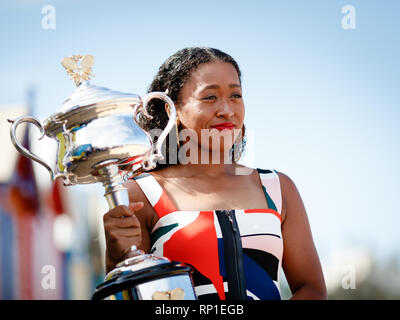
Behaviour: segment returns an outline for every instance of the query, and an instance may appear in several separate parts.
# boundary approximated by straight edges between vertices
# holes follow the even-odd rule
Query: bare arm
[[[279,173],[281,183],[283,204],[282,209],[282,215],[284,218],[282,226],[282,234],[284,243],[283,260],[283,269],[287,280],[293,295],[291,299],[327,299],[327,293],[323,273],[317,252],[314,244],[306,210],[300,195],[293,181],[286,175]]]
[[[111,271],[117,263],[125,259],[127,251],[132,245],[136,245],[140,249],[146,252],[150,252],[150,235],[151,229],[155,222],[156,217],[153,209],[145,196],[135,181],[130,181],[125,185],[128,188],[130,204],[129,206],[119,206],[106,213],[103,218],[104,224],[106,243],[106,272]]]
[[[158,219],[158,217],[156,213],[141,189],[134,180],[129,180],[125,185],[128,189],[130,202],[133,203],[138,201],[143,203],[143,208],[135,213],[135,214],[140,222],[142,235],[141,242],[138,248],[141,249],[147,253],[150,252],[151,246],[151,242],[150,237],[151,231]]]

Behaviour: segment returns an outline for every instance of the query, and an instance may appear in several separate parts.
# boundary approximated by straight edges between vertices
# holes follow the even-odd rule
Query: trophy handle
[[[26,157],[42,165],[47,169],[50,174],[52,181],[54,181],[55,175],[52,169],[44,160],[37,156],[32,153],[21,144],[18,140],[16,134],[16,130],[18,126],[22,123],[26,122],[34,124],[38,128],[40,129],[41,137],[38,139],[41,140],[45,135],[45,131],[41,123],[35,118],[31,116],[21,116],[14,120],[7,119],[8,122],[12,123],[10,130],[10,134],[11,140],[13,144],[17,150],[19,152]]]
[[[143,161],[142,165],[145,170],[149,170],[153,169],[156,165],[156,161],[163,159],[162,150],[162,145],[169,133],[172,129],[176,122],[176,109],[174,104],[172,100],[165,93],[161,92],[152,92],[147,94],[142,98],[142,103],[143,113],[147,118],[152,118],[147,111],[147,108],[149,101],[155,98],[163,100],[169,106],[170,110],[170,114],[168,123],[159,137],[154,147],[152,152],[147,159]]]

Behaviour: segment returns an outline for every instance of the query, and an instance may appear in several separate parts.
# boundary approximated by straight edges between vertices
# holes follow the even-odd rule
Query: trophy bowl
[[[101,176],[97,171],[105,161],[112,161],[120,167],[124,167],[124,171],[129,171],[135,168],[140,169],[142,161],[150,156],[152,145],[151,138],[134,122],[134,112],[143,105],[140,97],[133,94],[127,94],[109,91],[104,88],[100,88],[83,83],[78,88],[73,97],[67,100],[67,105],[73,105],[70,108],[52,115],[45,120],[43,126],[46,135],[56,140],[58,147],[56,159],[56,176],[64,175],[67,180],[66,184],[86,184],[101,181]],[[88,95],[97,98],[101,97],[108,100],[95,102],[88,100]],[[78,99],[84,96],[87,100]]]

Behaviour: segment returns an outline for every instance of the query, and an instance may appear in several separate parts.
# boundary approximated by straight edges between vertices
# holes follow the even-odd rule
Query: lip
[[[220,123],[216,125],[211,126],[211,128],[214,128],[220,131],[224,130],[225,129],[231,130],[235,128],[235,125],[232,123],[226,122],[224,123]]]

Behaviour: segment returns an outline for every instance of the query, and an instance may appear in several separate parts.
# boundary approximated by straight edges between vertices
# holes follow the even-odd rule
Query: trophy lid
[[[62,106],[61,111],[65,112],[78,107],[82,107],[104,102],[104,101],[126,99],[133,99],[138,101],[139,104],[140,98],[138,95],[130,93],[126,93],[112,90],[107,88],[90,85],[88,81],[83,81],[85,82],[80,83],[75,92],[65,99]]]
[[[62,59],[61,63],[77,86],[76,91],[66,98],[62,106],[61,111],[66,112],[72,108],[88,106],[110,100],[129,99],[140,101],[140,97],[136,94],[114,91],[104,87],[93,86],[89,84],[90,76],[94,76],[91,69],[94,63],[94,57],[90,55],[80,56],[82,55],[73,55]]]
[[[87,123],[95,119],[107,116],[111,114],[124,112],[131,113],[134,106],[141,104],[141,99],[139,95],[121,92],[102,87],[95,86],[89,84],[90,76],[94,76],[91,69],[94,63],[94,58],[90,55],[80,56],[82,55],[73,55],[62,59],[61,63],[77,86],[77,89],[69,97],[65,99],[60,110],[47,118],[44,122],[44,127],[48,136],[55,136],[64,128],[72,128],[82,123]]]

